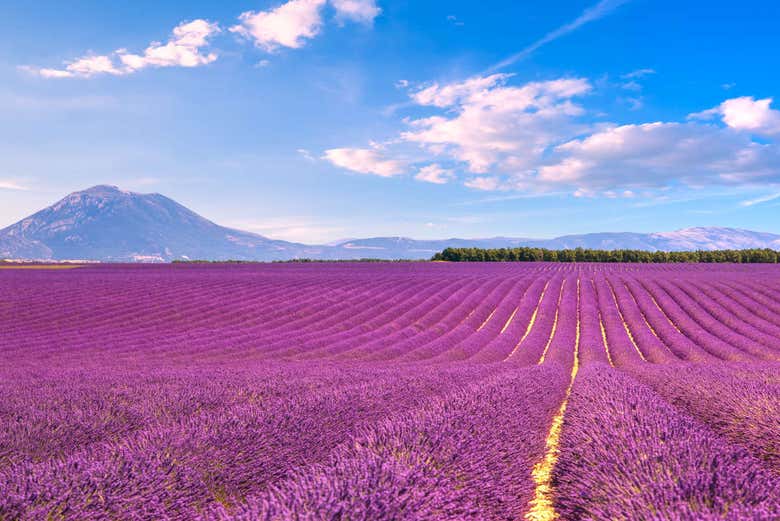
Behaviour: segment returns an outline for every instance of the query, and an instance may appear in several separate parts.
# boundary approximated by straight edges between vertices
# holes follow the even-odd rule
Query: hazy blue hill
[[[142,194],[121,190],[117,187],[102,185],[71,194],[54,204],[0,231],[0,257],[34,259],[87,259],[109,261],[168,261],[177,259],[240,260],[283,260],[296,258],[335,259],[377,258],[384,259],[425,259],[447,247],[469,247],[492,248],[530,246],[555,249],[580,247],[598,249],[683,250],[767,247],[780,249],[780,235],[729,228],[691,228],[672,232],[650,233],[599,233],[563,236],[551,239],[512,238],[506,237],[467,239],[418,240],[402,237],[379,237],[347,240],[327,245],[308,245],[272,239],[256,234],[217,225],[167,197],[159,194]]]
[[[729,228],[690,228],[673,232],[655,233],[633,233],[629,232],[599,233],[563,236],[551,239],[508,238],[504,237],[477,239],[416,240],[399,237],[381,237],[351,240],[335,245],[352,253],[360,252],[367,257],[400,258],[430,257],[434,253],[448,247],[459,248],[463,247],[494,248],[525,246],[558,249],[572,248],[611,249],[663,250],[670,251],[757,248],[771,248],[776,249],[780,247],[780,235]]]

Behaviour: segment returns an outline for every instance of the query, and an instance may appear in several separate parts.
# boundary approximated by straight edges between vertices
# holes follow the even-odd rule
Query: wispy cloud
[[[649,68],[641,68],[643,69],[638,69],[622,75],[621,77],[624,79],[634,79],[641,78],[645,76],[654,74],[657,72],[653,69]]]
[[[337,15],[337,19],[340,21],[348,20],[367,25],[371,25],[377,16],[381,13],[381,9],[376,4],[376,0],[331,0],[332,6],[336,9]]]
[[[560,197],[569,195],[569,192],[530,192],[528,193],[516,193],[505,195],[485,197],[477,199],[458,202],[451,205],[453,206],[471,206],[518,200],[533,199],[548,197]]]
[[[728,191],[716,190],[712,190],[704,192],[699,192],[694,195],[672,195],[668,194],[662,195],[658,195],[649,192],[644,194],[644,199],[633,204],[631,206],[635,208],[647,208],[659,206],[682,204],[699,201],[713,199],[727,199],[735,196],[735,190],[739,191],[740,187],[731,187]]]
[[[228,222],[227,225],[234,228],[260,234],[275,239],[312,244],[322,244],[337,237],[343,237],[346,228],[336,223],[323,223],[321,220],[303,216],[288,216],[284,217],[276,217],[260,220],[236,220]]]
[[[316,162],[317,160],[308,149],[300,148],[296,150],[299,155],[305,159],[310,162]]]
[[[99,110],[121,107],[118,101],[114,96],[92,95],[51,95],[47,96],[37,95],[30,95],[0,94],[0,107],[4,110],[46,111]]]
[[[465,25],[465,23],[457,18],[457,16],[453,15],[448,15],[446,18],[448,22],[452,25],[457,27],[461,27]]]
[[[0,190],[26,191],[28,190],[28,188],[12,180],[4,180],[0,179]]]
[[[540,48],[576,30],[586,24],[602,18],[606,16],[630,0],[601,0],[596,4],[584,10],[581,15],[574,20],[557,28],[517,53],[495,64],[489,68],[484,72],[493,72],[502,69],[519,61],[526,59]]]
[[[747,200],[740,202],[740,206],[745,207],[749,207],[768,202],[780,199],[780,193],[775,193],[768,195],[764,196],[753,199]]]

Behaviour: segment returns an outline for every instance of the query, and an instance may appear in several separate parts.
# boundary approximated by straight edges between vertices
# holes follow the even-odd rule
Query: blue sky
[[[514,2],[348,0],[234,1],[39,1],[36,5],[8,0],[0,10],[0,226],[10,224],[70,192],[96,184],[115,184],[130,190],[164,193],[216,222],[287,240],[323,242],[349,237],[401,235],[419,238],[509,236],[538,237],[601,231],[663,231],[692,226],[733,226],[780,233],[780,99],[780,44],[776,36],[780,7],[775,1],[746,0],[741,2],[637,0]]]

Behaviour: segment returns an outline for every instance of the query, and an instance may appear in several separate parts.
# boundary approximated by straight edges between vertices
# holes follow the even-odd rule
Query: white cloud
[[[39,75],[44,78],[52,78],[56,79],[65,78],[69,78],[75,76],[73,72],[66,70],[57,69],[49,68],[38,68],[30,66],[19,66],[18,69],[20,70]]]
[[[217,59],[217,55],[213,53],[204,54],[202,49],[208,45],[208,39],[220,31],[218,24],[199,19],[191,22],[185,22],[174,28],[172,35],[167,43],[152,42],[142,55],[129,53],[124,49],[120,49],[109,55],[88,55],[67,63],[63,69],[25,67],[25,69],[35,72],[46,78],[71,78],[75,77],[86,78],[106,74],[115,76],[129,74],[148,67],[195,67],[211,63]]]
[[[381,13],[381,9],[376,4],[376,0],[330,0],[337,13],[338,20],[348,20],[369,25],[371,25],[376,17]]]
[[[389,177],[402,174],[406,171],[406,166],[403,161],[385,158],[380,151],[373,149],[349,148],[339,148],[327,150],[323,158],[329,161],[336,166],[359,173],[370,174],[385,177]]]
[[[78,76],[87,77],[99,74],[105,74],[120,75],[126,72],[116,67],[110,56],[86,56],[69,63],[64,70],[52,69],[40,69],[39,74],[46,78],[59,78],[74,77]]]
[[[435,83],[409,95],[415,105],[440,109],[431,116],[416,119],[404,118],[406,129],[385,144],[392,154],[404,150],[406,157],[415,157],[414,161],[396,162],[384,158],[377,149],[334,149],[325,155],[332,163],[360,172],[389,176],[417,167],[416,179],[436,183],[459,179],[466,187],[487,191],[519,191],[525,194],[573,193],[581,196],[615,198],[648,197],[668,189],[717,186],[754,186],[780,183],[780,148],[776,143],[752,139],[752,133],[772,137],[780,130],[780,112],[770,108],[771,99],[735,98],[703,113],[691,115],[691,119],[721,117],[724,123],[682,122],[659,122],[619,125],[589,123],[586,110],[576,100],[592,91],[591,83],[583,78],[566,78],[511,86],[509,75],[496,74],[448,84]],[[418,145],[415,154],[403,149],[411,145]],[[445,162],[449,168],[445,170],[438,165]],[[641,98],[634,98],[634,105],[641,103]]]
[[[544,82],[532,82],[519,87],[507,87],[499,83],[505,80],[506,75],[494,75],[442,87],[435,85],[412,96],[418,103],[444,107],[456,104],[454,117],[436,116],[409,121],[410,130],[401,134],[402,139],[419,144],[436,154],[446,154],[468,165],[468,170],[473,173],[486,173],[496,166],[518,171],[531,167],[551,144],[564,140],[582,128],[572,123],[572,118],[583,113],[582,109],[569,100],[573,97],[587,93],[591,87],[585,79],[563,79]]]
[[[201,19],[177,25],[167,43],[153,42],[140,54],[132,53],[123,48],[106,55],[89,54],[68,62],[61,68],[47,68],[20,66],[20,69],[51,79],[72,78],[87,78],[99,75],[125,75],[150,67],[196,67],[215,62],[219,56],[215,53],[206,51],[210,38],[222,31],[218,24]],[[280,47],[299,48],[320,33],[323,25],[322,11],[328,0],[290,0],[274,8],[264,11],[246,11],[239,16],[239,23],[233,26],[229,30],[242,36],[268,52],[277,51]],[[342,22],[347,20],[370,25],[381,12],[375,0],[329,0],[335,10],[337,21]],[[264,67],[269,64],[268,60],[260,60],[256,66]]]
[[[182,23],[173,30],[172,38],[165,44],[156,42],[151,44],[142,55],[128,53],[123,50],[117,51],[118,56],[127,72],[132,72],[148,67],[170,67],[174,66],[189,67],[195,67],[214,62],[217,58],[216,53],[202,54],[200,49],[208,45],[208,39],[220,31],[218,24],[199,19],[188,23]]]
[[[485,77],[474,77],[461,82],[453,83],[442,86],[436,83],[426,88],[413,93],[411,97],[418,105],[427,105],[439,107],[449,107],[462,100],[470,97],[477,93],[486,91],[498,84],[506,81],[512,75],[506,74],[495,74]]]
[[[415,176],[416,180],[437,184],[445,184],[454,179],[456,174],[451,170],[442,168],[439,164],[432,164],[421,168]]]
[[[780,111],[771,109],[772,98],[756,100],[752,97],[740,97],[726,100],[714,108],[690,115],[688,119],[709,119],[716,116],[721,116],[723,122],[728,126],[734,129],[769,135],[780,134]]]
[[[748,137],[728,129],[692,123],[677,123],[658,122],[645,124],[617,126],[597,132],[585,138],[570,141],[555,148],[553,154],[555,161],[541,166],[538,171],[538,183],[563,184],[588,190],[612,190],[638,187],[657,188],[679,183],[694,186],[726,184],[756,183],[780,180],[780,154],[776,147],[753,142]]]
[[[314,38],[320,31],[322,26],[321,10],[326,0],[291,0],[272,10],[256,12],[248,11],[243,13],[238,17],[241,23],[230,28],[230,31],[241,35],[248,39],[253,40],[255,45],[269,52],[273,52],[280,47],[295,48],[303,47],[308,39]]]

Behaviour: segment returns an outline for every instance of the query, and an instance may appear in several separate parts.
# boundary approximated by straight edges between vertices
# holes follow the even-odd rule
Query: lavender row
[[[557,326],[559,304],[562,298],[566,283],[564,278],[553,277],[549,282],[539,303],[532,316],[532,322],[528,331],[521,337],[513,350],[505,360],[514,364],[527,365],[536,364],[544,353]]]
[[[403,519],[497,520],[521,519],[535,490],[531,475],[534,463],[543,455],[547,427],[563,396],[568,377],[559,366],[516,369],[437,400],[412,414],[390,418],[376,426],[361,431],[334,452],[327,463],[303,468],[265,493],[240,504],[216,508],[205,518],[227,520],[294,519],[344,519],[371,521]]]
[[[716,337],[718,341],[735,348],[748,357],[742,360],[753,359],[771,359],[772,351],[749,335],[745,335],[745,330],[732,314],[723,314],[717,303],[713,302],[703,293],[692,294],[690,290],[683,285],[675,284],[671,282],[661,282],[664,289],[683,306],[693,321]]]
[[[290,393],[277,399],[244,400],[234,405],[179,418],[175,421],[146,427],[113,440],[84,446],[79,438],[74,439],[65,458],[54,458],[40,462],[24,462],[0,469],[0,518],[35,519],[63,514],[66,519],[100,519],[133,513],[140,518],[191,519],[197,511],[215,502],[229,502],[255,492],[284,477],[294,467],[324,460],[332,449],[344,441],[360,426],[376,422],[391,414],[419,407],[428,400],[490,375],[496,369],[464,367],[448,371],[372,369],[370,378],[340,387],[313,389],[304,393]],[[330,369],[325,365],[322,378],[327,379]]]
[[[733,442],[745,447],[780,476],[780,440],[778,436],[778,419],[780,415],[780,383],[767,381],[766,375],[761,374],[772,366],[753,366],[748,364],[738,367],[733,365],[712,364],[704,366],[693,365],[670,368],[645,368],[631,372],[637,379],[649,385],[671,403],[707,424]],[[780,365],[774,365],[775,376],[780,372]]]
[[[728,344],[700,324],[694,317],[701,315],[684,299],[677,301],[680,295],[673,291],[669,292],[663,287],[659,287],[659,281],[639,281],[642,285],[655,300],[682,333],[702,348],[717,358],[724,360],[737,361],[750,361],[754,358],[736,347]],[[690,316],[689,312],[693,312],[694,316]]]
[[[665,402],[648,387],[607,366],[592,365],[580,371],[569,401],[560,442],[560,452],[553,475],[556,511],[564,519],[593,520],[700,520],[704,519],[765,520],[777,519],[780,514],[780,480],[739,445],[730,444],[703,425]]]
[[[537,277],[531,283],[521,297],[512,313],[502,327],[497,337],[486,343],[483,348],[469,360],[473,362],[498,362],[506,359],[521,342],[535,317],[534,314],[549,283],[547,279]]]

